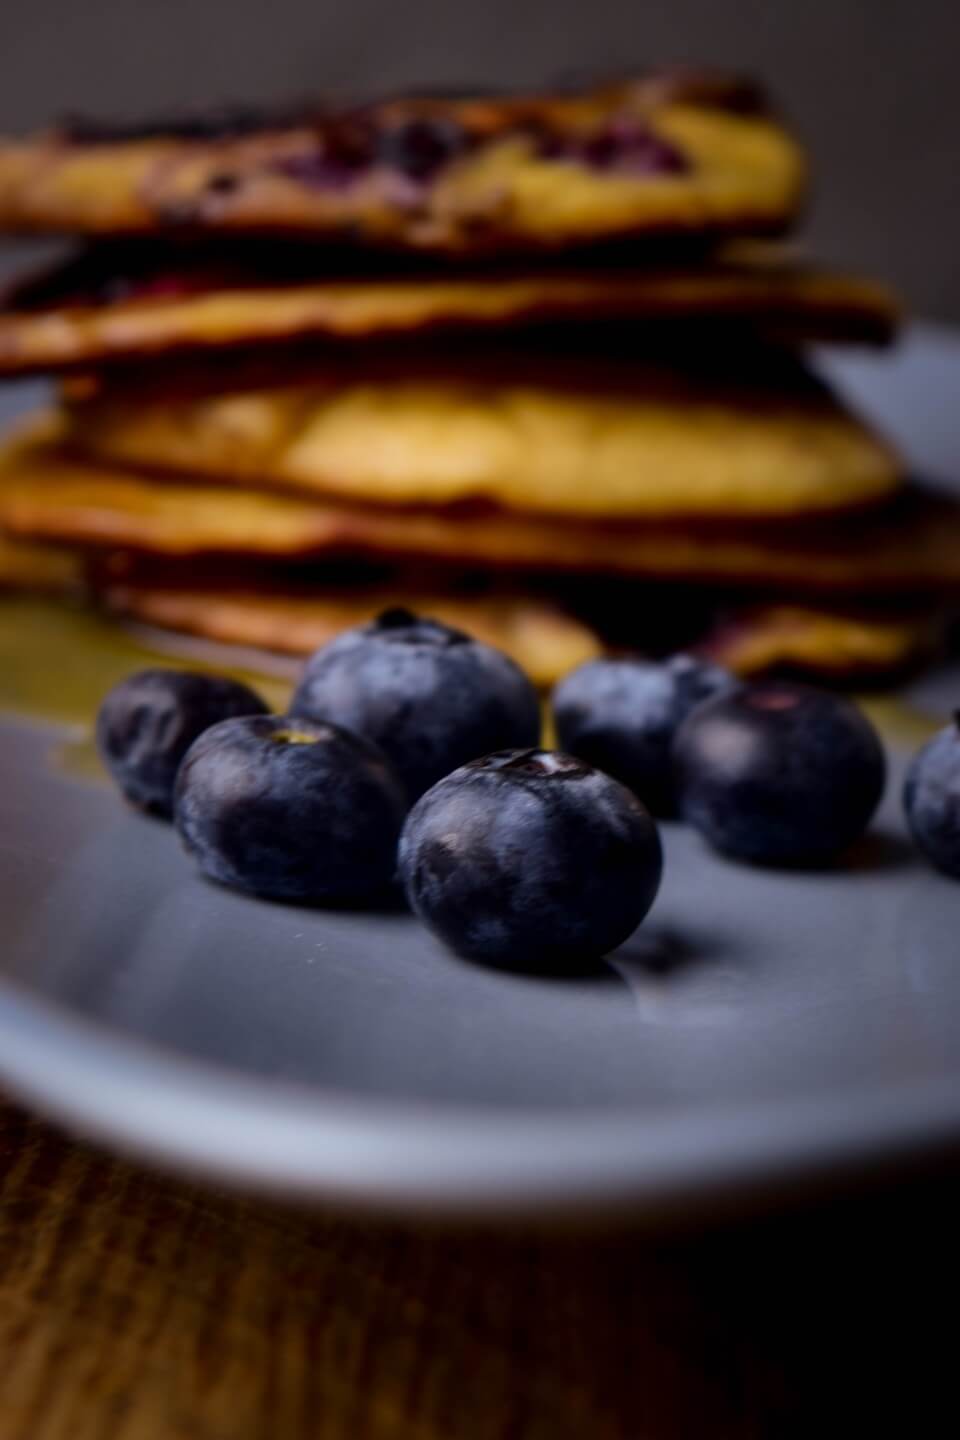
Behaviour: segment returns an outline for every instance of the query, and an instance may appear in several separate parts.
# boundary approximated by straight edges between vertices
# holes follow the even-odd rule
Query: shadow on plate
[[[884,830],[872,830],[863,836],[845,854],[838,865],[847,872],[862,873],[905,868],[916,860],[918,853],[905,836]]]

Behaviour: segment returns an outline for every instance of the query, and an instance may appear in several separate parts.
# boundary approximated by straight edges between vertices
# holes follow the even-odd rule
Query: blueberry
[[[278,716],[257,716],[226,721],[205,732],[190,749],[180,769],[175,790],[175,823],[184,843],[208,879],[269,898],[338,904],[364,901],[385,893],[395,875],[396,845],[406,807],[402,790],[383,753],[372,743],[337,726]]]
[[[561,134],[555,131],[542,130],[536,134],[537,152],[544,159],[578,163],[600,172],[614,172],[638,175],[664,175],[685,173],[690,167],[688,159],[676,146],[654,132],[635,117],[621,116],[586,134]]]
[[[552,704],[560,747],[614,776],[634,791],[654,814],[671,815],[677,808],[670,747],[679,724],[695,706],[716,693],[732,690],[738,682],[727,670],[687,655],[677,655],[664,662],[611,658],[588,661],[563,679],[554,690]]]
[[[111,690],[102,703],[96,720],[96,743],[104,764],[128,800],[146,810],[169,818],[172,811],[174,782],[181,761],[195,739],[215,723],[238,716],[267,714],[268,706],[249,687],[224,677],[169,669],[146,669],[127,678]]]
[[[845,697],[796,684],[768,682],[747,684],[705,702],[693,710],[678,730],[673,750],[682,813],[716,849],[740,859],[770,865],[820,865],[835,857],[862,833],[880,801],[885,781],[885,756],[878,736],[865,716]]]
[[[904,789],[904,803],[908,824],[916,844],[933,865],[948,875],[960,879],[960,712],[956,713],[953,723],[941,731],[916,754],[908,771]]]
[[[337,190],[350,187],[376,162],[376,136],[373,127],[361,117],[342,117],[337,123],[331,122],[317,136],[312,148],[282,156],[271,164],[273,170],[309,188]]]
[[[586,164],[597,170],[614,170],[646,175],[675,174],[684,173],[689,167],[686,157],[673,145],[631,117],[622,117],[586,139],[582,151],[582,157]]]
[[[400,875],[413,911],[452,948],[466,957],[506,967],[526,969],[602,956],[627,938],[646,915],[659,887],[663,860],[656,825],[634,793],[573,756],[523,748],[472,761],[436,784],[413,808],[404,827],[399,850]]]
[[[507,656],[446,625],[398,609],[385,612],[375,622],[345,632],[310,658],[291,706],[291,713],[320,721],[328,719],[364,735],[382,747],[414,800],[441,777],[471,759],[498,749],[535,745],[540,737],[540,714],[537,694],[523,673]]]
[[[416,180],[428,180],[469,147],[470,137],[461,125],[452,120],[438,117],[431,119],[412,119],[385,128],[380,134],[377,149],[380,162]]]

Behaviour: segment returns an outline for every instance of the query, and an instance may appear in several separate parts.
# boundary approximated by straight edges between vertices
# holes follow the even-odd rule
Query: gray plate
[[[596,978],[562,982],[505,976],[466,965],[444,952],[410,918],[332,915],[262,904],[198,881],[167,827],[132,814],[96,778],[73,777],[57,763],[63,731],[8,720],[1,730],[0,889],[5,938],[0,963],[0,1069],[11,1088],[48,1112],[127,1151],[200,1175],[293,1196],[346,1200],[395,1209],[519,1212],[624,1204],[649,1213],[728,1187],[854,1164],[960,1138],[960,888],[919,864],[905,842],[896,802],[903,756],[894,748],[891,790],[872,837],[844,870],[816,876],[768,874],[722,862],[679,826],[665,826],[666,879],[649,921]],[[848,359],[830,364],[935,478],[960,474],[960,342],[927,329],[892,360]],[[960,678],[941,675],[917,685],[911,699],[933,715],[960,692]]]

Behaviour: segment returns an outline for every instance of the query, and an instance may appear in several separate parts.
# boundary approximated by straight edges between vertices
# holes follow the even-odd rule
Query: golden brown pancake
[[[81,588],[84,577],[83,557],[75,552],[47,545],[34,545],[0,536],[0,591],[7,589],[23,589],[56,593],[67,592]]]
[[[197,481],[161,482],[136,471],[72,459],[54,444],[35,439],[9,445],[0,466],[0,527],[18,538],[99,547],[122,547],[159,556],[240,556],[294,560],[337,555],[416,559],[486,569],[666,578],[772,589],[782,592],[868,594],[933,592],[960,587],[960,505],[911,487],[885,508],[802,524],[683,524],[559,520],[493,510],[390,510],[237,487],[229,490]]]
[[[634,360],[627,355],[547,354],[517,344],[415,356],[389,353],[314,362],[306,378],[259,388],[230,386],[227,364],[196,390],[183,378],[104,383],[70,406],[64,441],[78,456],[385,507],[482,503],[522,513],[610,520],[800,516],[865,506],[892,495],[900,480],[897,458],[793,358],[775,351],[707,351],[665,362]]]
[[[391,588],[338,590],[327,587],[285,589],[274,580],[253,587],[193,585],[167,577],[161,585],[140,579],[116,581],[101,569],[98,589],[100,602],[115,613],[167,629],[227,643],[304,657],[347,627],[366,622],[385,607],[400,604],[421,614],[433,615],[511,654],[539,686],[548,686],[603,648],[596,633],[544,600],[521,595],[452,596],[411,594],[402,582]],[[691,647],[744,677],[784,669],[844,679],[865,679],[898,673],[935,648],[940,626],[936,616],[921,612],[858,614],[800,605],[757,604],[728,614]]]
[[[301,591],[273,593],[258,590],[150,588],[112,584],[100,596],[109,610],[164,628],[227,643],[234,643],[292,655],[307,655],[345,629],[369,621],[385,609],[399,605],[450,624],[511,655],[538,686],[547,687],[580,663],[601,653],[603,647],[595,633],[582,622],[544,600],[521,595],[467,596],[416,593],[400,588]]]
[[[870,281],[801,264],[776,247],[739,244],[713,257],[671,266],[481,270],[471,273],[323,274],[315,254],[276,245],[249,258],[210,257],[200,252],[130,254],[130,248],[100,247],[11,287],[0,309],[0,373],[14,374],[92,366],[240,347],[278,345],[319,339],[339,341],[555,326],[630,322],[639,338],[682,325],[695,328],[690,344],[717,343],[710,331],[733,327],[791,340],[833,340],[881,344],[893,337],[900,317],[891,293]]]
[[[76,594],[89,590],[110,612],[185,634],[292,655],[306,655],[341,631],[396,603],[438,617],[512,654],[539,686],[547,686],[603,648],[596,629],[540,593],[495,588],[478,593],[458,593],[458,577],[418,565],[419,581],[400,571],[391,579],[365,578],[354,564],[338,578],[336,571],[277,570],[242,555],[224,563],[158,559],[124,550],[74,550],[0,538],[0,588]],[[618,644],[664,645],[682,643],[744,675],[784,669],[847,680],[881,678],[898,673],[934,650],[943,625],[936,612],[915,606],[854,611],[821,601],[814,604],[763,602],[738,607],[710,590],[683,592],[690,609],[683,639],[671,639],[651,611],[676,618],[677,594],[645,587],[620,592],[616,600]],[[603,630],[603,602],[592,607]],[[712,624],[707,617],[720,606],[721,619]],[[631,613],[637,627],[631,636]]]
[[[699,652],[739,674],[752,675],[773,670],[793,670],[846,679],[888,676],[903,670],[936,649],[942,628],[942,618],[928,612],[854,613],[794,604],[770,604],[751,607],[729,615],[695,646]]]
[[[297,233],[370,244],[470,255],[567,246],[650,232],[709,233],[781,228],[795,217],[803,196],[806,166],[799,147],[750,85],[716,76],[674,73],[650,75],[573,94],[456,98],[405,98],[341,110],[315,105],[273,116],[238,110],[115,126],[76,120],[25,139],[0,141],[0,229],[16,232],[151,233],[162,230]]]

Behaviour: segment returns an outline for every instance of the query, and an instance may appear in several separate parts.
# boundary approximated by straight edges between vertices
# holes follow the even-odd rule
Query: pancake
[[[437,561],[466,568],[690,580],[803,594],[936,593],[960,588],[960,505],[911,486],[887,506],[815,523],[711,525],[556,520],[495,511],[395,510],[316,500],[238,487],[230,490],[196,481],[163,482],[137,472],[73,459],[52,442],[34,438],[9,445],[0,463],[0,529],[20,539],[132,550],[167,557],[224,556],[293,560],[342,556]]]
[[[888,291],[870,281],[801,264],[776,247],[739,244],[712,258],[680,265],[526,270],[376,274],[327,273],[319,269],[315,252],[276,244],[245,257],[211,256],[196,250],[177,252],[98,246],[59,266],[27,277],[8,289],[0,309],[0,373],[13,375],[252,346],[284,345],[312,340],[350,341],[566,325],[630,323],[642,337],[682,325],[701,331],[690,343],[702,343],[716,327],[734,327],[793,341],[829,340],[882,345],[893,337],[898,323],[897,303]]]
[[[721,77],[678,72],[654,74],[577,93],[463,98],[409,97],[338,110],[318,104],[271,115],[240,109],[119,126],[75,119],[25,139],[0,141],[0,229],[21,233],[153,233],[167,230],[295,233],[464,256],[567,246],[644,233],[710,233],[780,229],[795,217],[803,197],[806,167],[799,146],[769,112],[754,86]]]
[[[900,481],[897,458],[794,359],[777,351],[709,350],[654,363],[624,355],[546,354],[518,344],[423,355],[385,353],[313,363],[306,377],[259,388],[230,386],[230,366],[222,365],[202,384],[180,375],[101,384],[70,404],[64,442],[82,457],[387,507],[481,503],[529,514],[612,519],[799,516],[865,506],[892,495]]]
[[[604,649],[596,633],[544,600],[520,595],[449,596],[412,594],[402,584],[393,588],[338,590],[326,586],[285,588],[274,581],[253,586],[194,584],[168,577],[162,583],[111,579],[108,570],[100,570],[99,602],[113,613],[163,628],[212,640],[304,657],[346,628],[366,621],[394,604],[437,617],[511,654],[539,686],[547,686]],[[758,604],[727,614],[689,647],[743,676],[788,670],[845,680],[876,678],[901,672],[935,647],[941,626],[934,614],[919,612],[861,614],[795,605]]]
[[[544,600],[518,595],[468,597],[411,593],[404,588],[390,589],[271,593],[261,591],[157,588],[111,585],[100,594],[101,601],[110,611],[170,630],[286,654],[306,656],[346,628],[368,622],[384,610],[398,605],[443,621],[511,655],[539,687],[549,687],[571,669],[603,652],[599,639],[586,625]]]
[[[796,605],[767,605],[753,606],[727,616],[694,647],[700,653],[739,674],[747,676],[774,671],[796,671],[844,680],[885,678],[900,673],[935,651],[943,629],[942,617],[930,612],[855,613]]]
[[[19,589],[57,593],[64,593],[80,589],[84,579],[83,557],[69,550],[47,545],[36,545],[12,540],[0,535],[0,590]]]

